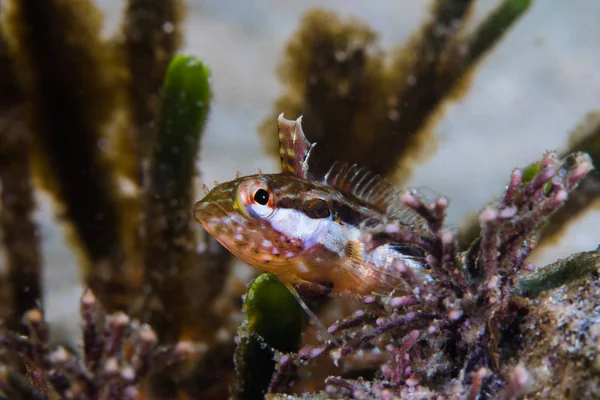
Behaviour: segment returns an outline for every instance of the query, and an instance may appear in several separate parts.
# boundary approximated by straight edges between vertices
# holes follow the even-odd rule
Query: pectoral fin
[[[317,316],[313,313],[305,302],[301,298],[293,284],[284,282],[285,285],[291,293],[296,299],[300,305],[309,317],[310,321],[315,325],[324,339],[332,342],[339,345],[335,338],[330,334],[320,321]]]

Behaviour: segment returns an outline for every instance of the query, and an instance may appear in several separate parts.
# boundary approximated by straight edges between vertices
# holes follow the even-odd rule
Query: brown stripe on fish
[[[363,206],[350,206],[347,202],[338,200],[328,200],[318,197],[312,197],[309,195],[287,195],[278,198],[277,205],[278,208],[291,209],[297,210],[312,219],[316,219],[327,218],[332,215],[334,220],[342,223],[357,226],[368,218],[373,218],[372,214],[368,216]]]

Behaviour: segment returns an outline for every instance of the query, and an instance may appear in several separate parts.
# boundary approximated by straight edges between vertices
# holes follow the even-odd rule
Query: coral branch
[[[330,385],[337,386],[346,390],[352,394],[353,394],[356,389],[355,385],[354,385],[346,380],[337,377],[329,376],[325,381],[325,385]]]
[[[479,216],[482,227],[481,249],[480,262],[484,271],[484,280],[487,282],[492,282],[497,278],[496,276],[498,268],[498,257],[499,235],[502,222],[498,212],[491,208],[486,208]],[[491,290],[494,288],[490,286],[485,288],[487,290]]]
[[[582,215],[594,205],[600,197],[600,179],[598,174],[587,174],[576,189],[571,193],[564,206],[556,212],[541,230],[539,240],[539,246],[550,245],[554,243],[569,224]],[[565,156],[574,152],[587,152],[590,156],[594,165],[600,165],[600,112],[596,111],[588,114],[584,121],[579,124],[571,134],[568,149],[562,153]]]
[[[87,370],[96,370],[100,364],[105,341],[104,337],[95,333],[99,330],[98,320],[105,317],[102,314],[102,308],[90,289],[86,289],[81,298],[80,317],[83,324],[82,328],[83,350],[83,359]]]
[[[503,387],[506,398],[513,398],[521,393],[527,382],[527,373],[517,367],[508,380],[503,374],[503,342],[512,341],[512,346],[518,347],[518,334],[522,318],[531,312],[532,303],[518,295],[523,293],[531,297],[555,284],[555,279],[561,279],[560,284],[598,270],[597,252],[582,255],[531,275],[518,285],[521,270],[536,270],[525,261],[536,245],[535,234],[543,222],[565,203],[569,195],[593,168],[590,157],[583,153],[574,153],[559,161],[555,153],[547,153],[542,160],[523,171],[515,169],[503,196],[485,208],[479,215],[482,235],[469,250],[457,256],[455,236],[444,227],[445,210],[448,204],[444,198],[428,203],[419,199],[415,191],[401,196],[402,203],[420,215],[427,226],[414,228],[403,226],[394,221],[369,228],[362,238],[371,249],[386,243],[421,245],[428,254],[426,259],[435,276],[428,277],[418,274],[401,259],[394,264],[410,292],[396,297],[389,297],[370,303],[372,310],[360,310],[330,326],[329,331],[346,339],[342,346],[332,342],[321,348],[308,347],[300,351],[296,363],[311,361],[328,352],[336,366],[343,359],[371,344],[376,350],[385,349],[392,359],[380,367],[382,378],[368,381],[327,378],[328,387],[341,387],[351,391],[353,395],[377,398],[387,389],[385,396],[400,396],[405,388],[418,387],[425,373],[432,380],[432,370],[460,367],[465,377],[461,391],[468,398],[476,398],[484,393],[499,393]],[[449,343],[440,355],[439,342]],[[447,358],[446,364],[440,364],[439,360]]]
[[[434,314],[416,312],[410,312],[405,316],[394,319],[373,330],[366,335],[362,336],[341,348],[339,352],[334,357],[334,358],[345,356],[358,350],[362,346],[371,340],[391,330],[417,322],[427,320],[431,320],[438,317]]]
[[[456,288],[460,293],[466,295],[470,293],[470,288],[457,259],[457,250],[454,235],[450,232],[443,229],[448,201],[443,197],[428,203],[418,198],[415,193],[406,192],[399,198],[402,203],[413,210],[425,220],[428,226],[428,232],[424,234],[412,232],[403,227],[399,221],[393,221],[382,227],[373,228],[371,234],[363,235],[362,240],[366,242],[367,251],[371,251],[378,246],[388,242],[410,244],[414,244],[420,247],[429,254],[427,261],[430,265],[436,277],[447,286]],[[413,285],[420,285],[410,277],[410,273],[405,267],[400,270]]]
[[[358,310],[351,316],[347,318],[342,321],[339,321],[329,327],[328,330],[329,333],[335,333],[339,331],[348,329],[357,326],[374,322],[376,320],[376,316],[372,313]]]
[[[593,167],[590,157],[582,153],[575,153],[560,161],[555,153],[549,152],[539,163],[532,166],[524,173],[514,172],[504,198],[496,205],[487,208],[479,215],[482,226],[482,239],[478,246],[472,247],[469,252],[478,252],[478,263],[483,274],[482,290],[487,293],[487,301],[497,301],[500,292],[507,297],[509,293],[509,288],[514,284],[513,277],[523,267],[526,257],[536,244],[532,237],[542,223],[546,220],[567,200],[568,192],[573,190]],[[521,176],[527,176],[517,189],[516,184],[521,181]],[[473,259],[472,255],[467,255],[467,259]],[[507,203],[512,204],[507,208]],[[478,269],[468,268],[473,271]]]
[[[99,318],[103,311],[90,291],[86,290],[82,296],[81,301],[83,344],[83,361],[77,353],[71,353],[62,346],[51,352],[48,346],[48,329],[40,310],[34,309],[28,311],[24,318],[29,330],[29,337],[19,336],[9,333],[3,333],[0,337],[0,341],[7,351],[16,352],[24,361],[27,367],[27,377],[19,375],[11,365],[0,365],[0,389],[6,393],[16,393],[17,397],[47,399],[57,395],[62,399],[72,399],[91,400],[101,398],[124,398],[139,399],[140,387],[151,372],[156,372],[186,357],[196,354],[200,350],[190,343],[180,342],[173,346],[154,351],[156,336],[152,329],[129,319],[126,315],[119,313],[103,318]],[[98,344],[105,342],[104,347],[99,349]]]
[[[506,189],[503,201],[505,207],[509,207],[513,205],[517,192],[522,182],[523,178],[523,173],[520,169],[515,169],[512,174],[510,182]]]
[[[595,204],[600,195],[600,180],[597,174],[588,174],[580,180],[577,187],[572,191],[562,207],[555,212],[540,230],[538,237],[538,247],[554,243],[571,221],[575,220]],[[569,148],[561,154],[561,158],[565,158],[574,153],[581,152],[587,152],[595,166],[600,162],[600,112],[591,112],[586,118],[571,134]],[[531,179],[530,175],[537,172],[539,165],[535,164],[524,171],[518,170],[514,172],[505,195],[505,205],[510,206],[514,200],[516,190],[523,180],[527,181]],[[461,249],[466,249],[480,233],[479,224],[474,220],[468,220],[460,229],[458,237]],[[568,185],[569,192],[572,189]]]

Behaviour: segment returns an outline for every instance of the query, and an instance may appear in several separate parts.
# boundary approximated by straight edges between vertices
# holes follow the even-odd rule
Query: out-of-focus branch
[[[102,17],[92,1],[67,2],[23,0],[8,2],[4,28],[14,60],[19,81],[23,89],[34,139],[34,167],[40,183],[53,194],[74,228],[76,241],[80,244],[88,268],[84,277],[108,309],[127,307],[119,300],[130,291],[130,283],[123,271],[123,253],[116,187],[111,174],[113,170],[102,150],[105,138],[102,129],[111,117],[116,100],[111,73],[116,62],[107,53],[108,49],[100,39]]]
[[[194,336],[192,327],[199,324],[198,317],[208,314],[205,304],[196,301],[203,290],[200,285],[210,285],[215,283],[209,279],[203,282],[198,281],[198,275],[203,266],[199,265],[191,215],[195,185],[193,179],[196,174],[196,164],[201,140],[208,114],[211,95],[208,68],[199,60],[193,57],[181,55],[174,58],[169,67],[164,83],[164,96],[159,125],[159,133],[153,151],[149,186],[146,199],[147,205],[145,225],[145,251],[146,281],[151,287],[149,304],[154,303],[149,320],[163,341],[172,342],[180,338],[182,334]],[[223,274],[227,275],[227,269],[223,268]]]
[[[372,159],[356,158],[359,165],[370,165],[377,173],[388,174],[395,173],[396,181],[405,181],[409,176],[409,172],[416,160],[423,157],[422,150],[432,150],[435,139],[427,128],[440,106],[449,98],[455,85],[463,79],[464,71],[447,67],[456,59],[447,57],[451,51],[456,48],[460,33],[468,21],[473,0],[436,0],[433,5],[430,19],[417,31],[406,45],[396,51],[392,65],[388,72],[388,81],[393,89],[392,100],[388,102],[385,115],[382,116],[382,123],[375,133],[364,131],[361,136],[356,136],[355,141],[360,142],[370,135],[373,148],[369,151]],[[356,147],[354,153],[359,154]]]
[[[163,81],[169,64],[182,42],[181,26],[182,28],[184,2],[180,0],[138,0],[127,2],[122,29],[122,48],[131,77],[128,86],[132,123],[130,135],[122,136],[120,164],[124,164],[127,174],[137,183],[144,187],[143,178],[146,172],[156,135],[157,121],[160,109],[160,99]]]
[[[4,110],[0,118],[0,174],[1,194],[0,225],[2,229],[2,237],[6,252],[8,269],[7,280],[11,297],[11,313],[8,317],[7,326],[15,330],[22,330],[20,324],[20,318],[27,310],[39,306],[42,299],[40,238],[37,233],[37,228],[33,220],[34,199],[29,162],[28,151],[30,146],[31,134],[25,122],[24,109],[19,105],[15,105],[12,110]]]
[[[507,32],[507,28],[513,25],[528,9],[534,0],[503,0],[498,7],[491,12],[486,18],[476,29],[472,35],[470,35],[467,46],[469,59],[476,61],[498,42]]]
[[[310,141],[320,143],[315,149],[320,165],[310,165],[317,173],[327,170],[334,160],[353,162],[384,175],[395,174],[397,183],[408,180],[411,166],[426,152],[434,147],[434,139],[427,129],[445,102],[460,93],[456,89],[464,87],[473,68],[527,8],[529,1],[505,0],[469,37],[463,34],[470,15],[473,0],[438,0],[433,3],[431,17],[404,47],[397,50],[390,63],[386,63],[383,53],[375,51],[376,36],[368,27],[355,21],[341,22],[332,12],[312,11],[306,14],[297,32],[289,42],[280,71],[281,80],[286,88],[286,93],[275,103],[276,113],[284,112],[288,118],[295,118],[301,114]],[[262,130],[269,143],[268,148],[276,155],[275,127],[270,116],[263,125]]]
[[[8,328],[18,331],[23,331],[20,321],[21,316],[28,310],[37,306],[42,299],[41,278],[41,264],[40,241],[33,218],[34,200],[29,157],[29,151],[31,144],[31,132],[27,125],[21,90],[16,80],[13,62],[9,55],[4,36],[0,34],[0,207],[0,223],[8,273],[1,289],[6,289],[9,297],[7,307],[10,313],[4,317]]]

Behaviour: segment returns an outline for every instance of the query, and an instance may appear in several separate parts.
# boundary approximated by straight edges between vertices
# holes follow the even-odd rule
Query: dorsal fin
[[[409,224],[419,222],[422,218],[414,211],[400,202],[400,196],[402,191],[391,184],[384,178],[365,168],[359,168],[356,164],[342,163],[336,161],[324,176],[323,183],[333,187],[345,193],[349,194],[379,210],[391,219],[400,219]]]
[[[278,127],[280,146],[280,154],[282,173],[290,173],[297,177],[307,179],[308,169],[308,159],[311,151],[315,144],[311,144],[306,138],[301,125],[302,115],[295,121],[285,119],[282,112],[278,118]]]

